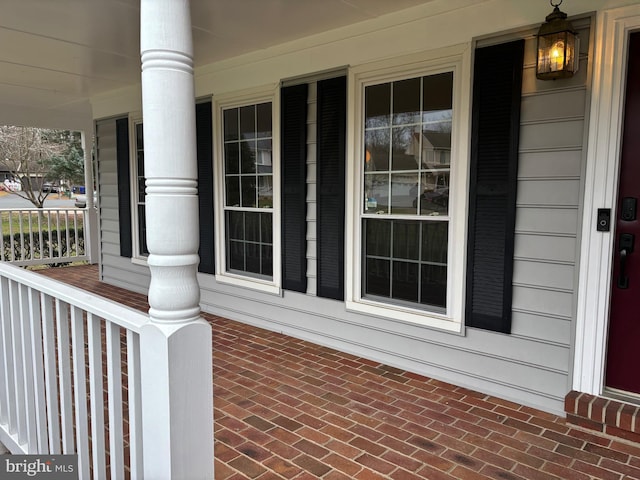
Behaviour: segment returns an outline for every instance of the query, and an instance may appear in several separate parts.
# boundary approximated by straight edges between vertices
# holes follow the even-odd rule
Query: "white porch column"
[[[141,363],[144,477],[156,479],[213,479],[213,401],[211,328],[200,316],[197,276],[199,232],[198,215],[195,110],[190,9],[188,0],[141,0],[141,34],[142,88],[145,155],[147,244],[149,251],[148,263],[151,273],[149,296],[151,324],[141,332]]]

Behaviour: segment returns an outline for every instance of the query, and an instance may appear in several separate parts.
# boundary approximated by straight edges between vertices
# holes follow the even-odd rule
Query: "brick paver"
[[[215,470],[217,480],[266,479],[389,479],[402,480],[425,479],[485,479],[506,480],[529,479],[640,479],[640,445],[582,430],[559,417],[527,407],[309,343],[301,340],[211,315],[205,314],[213,329],[215,448]],[[98,282],[96,266],[44,269],[43,274],[143,310],[148,307],[144,296]]]

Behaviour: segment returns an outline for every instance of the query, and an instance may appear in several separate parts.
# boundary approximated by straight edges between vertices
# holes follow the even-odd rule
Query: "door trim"
[[[598,12],[595,31],[594,52],[592,65],[593,79],[585,177],[585,189],[581,240],[573,370],[573,390],[601,396],[604,388],[604,374],[610,294],[614,232],[596,232],[596,212],[598,208],[611,208],[613,218],[617,218],[616,205],[620,161],[627,51],[629,33],[640,28],[640,4]]]

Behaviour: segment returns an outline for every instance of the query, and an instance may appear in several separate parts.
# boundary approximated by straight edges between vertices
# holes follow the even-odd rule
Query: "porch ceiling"
[[[0,118],[0,123],[7,123],[7,111],[55,111],[59,115],[81,116],[87,114],[87,99],[94,95],[136,83],[140,73],[139,43],[140,0],[99,0],[89,1],[67,0],[7,0],[3,5],[0,29],[0,106],[5,112]],[[193,33],[196,65],[202,65],[369,19],[428,2],[432,0],[215,0],[192,0]]]

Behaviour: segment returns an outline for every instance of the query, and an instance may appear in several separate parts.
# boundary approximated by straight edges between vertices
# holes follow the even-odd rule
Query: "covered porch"
[[[533,479],[623,479],[640,478],[640,447],[624,440],[598,434],[568,423],[563,418],[498,398],[411,373],[287,336],[205,313],[203,317],[213,329],[215,479],[384,479]],[[41,274],[143,311],[148,309],[146,296],[100,282],[96,265],[41,270]]]

